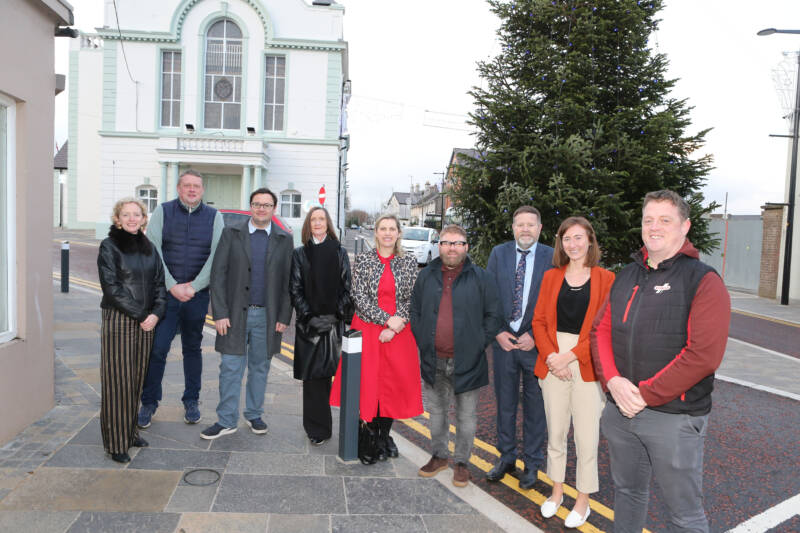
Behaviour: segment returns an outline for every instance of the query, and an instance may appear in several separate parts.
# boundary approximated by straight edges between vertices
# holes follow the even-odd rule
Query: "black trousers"
[[[303,381],[303,425],[308,437],[322,440],[329,439],[332,434],[332,421],[330,403],[330,397],[332,382],[332,378],[329,377]]]

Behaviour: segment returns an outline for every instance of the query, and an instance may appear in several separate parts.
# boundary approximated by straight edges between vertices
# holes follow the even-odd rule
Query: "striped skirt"
[[[139,322],[115,309],[102,309],[101,343],[101,411],[100,415],[102,439],[105,450],[113,454],[126,453],[138,432],[136,427],[138,408],[154,336],[154,330],[146,332],[141,329]]]

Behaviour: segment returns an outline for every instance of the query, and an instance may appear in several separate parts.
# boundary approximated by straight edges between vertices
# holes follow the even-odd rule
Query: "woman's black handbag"
[[[320,317],[313,317],[308,323],[298,322],[295,329],[294,370],[294,379],[308,380],[334,377],[338,366],[341,350],[341,337],[343,326],[333,315],[324,315]]]
[[[377,462],[378,442],[378,431],[365,421],[361,420],[359,424],[358,456],[363,465],[371,465]]]

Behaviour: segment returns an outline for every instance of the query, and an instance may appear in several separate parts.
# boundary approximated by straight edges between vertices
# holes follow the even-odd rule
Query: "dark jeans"
[[[601,418],[601,429],[608,442],[611,472],[615,488],[614,511],[614,532],[641,532],[647,516],[651,478],[654,473],[668,511],[668,530],[674,532],[707,533],[709,528],[703,507],[702,487],[704,442],[707,429],[708,415],[696,416],[658,412],[646,408],[631,419],[624,417],[614,402],[607,402]]]
[[[520,396],[520,379],[522,382],[523,438],[522,454],[524,463],[530,468],[544,464],[544,451],[543,446],[546,434],[546,420],[542,393],[534,369],[537,353],[533,351],[512,350],[506,353],[495,341],[492,345],[493,358],[494,383],[497,407],[497,448],[501,455],[501,460],[507,463],[514,463],[517,457],[517,433],[516,429],[517,413]]]
[[[197,401],[201,387],[202,361],[201,345],[203,328],[209,305],[209,290],[198,291],[189,302],[180,302],[168,292],[166,313],[156,326],[153,345],[150,355],[150,360],[142,396],[142,404],[157,406],[162,398],[162,382],[168,351],[180,325],[185,385],[182,401],[192,400]]]

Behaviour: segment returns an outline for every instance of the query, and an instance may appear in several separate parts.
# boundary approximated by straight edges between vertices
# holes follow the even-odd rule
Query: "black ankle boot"
[[[383,461],[387,460],[388,456],[386,445],[386,435],[382,426],[378,418],[376,417],[371,424],[373,424],[373,429],[376,436],[376,441],[375,445],[376,449],[375,456],[378,461]]]
[[[112,453],[111,456],[112,460],[119,463],[127,463],[131,461],[131,459],[128,453],[120,453],[116,454]]]
[[[358,452],[358,457],[362,464],[367,465],[371,465],[377,462],[377,450],[376,446],[377,438],[376,432],[370,424],[363,421],[361,421],[359,427]]]
[[[400,455],[397,447],[393,439],[389,434],[386,438],[387,446],[386,444],[387,456],[390,458],[396,458]]]

